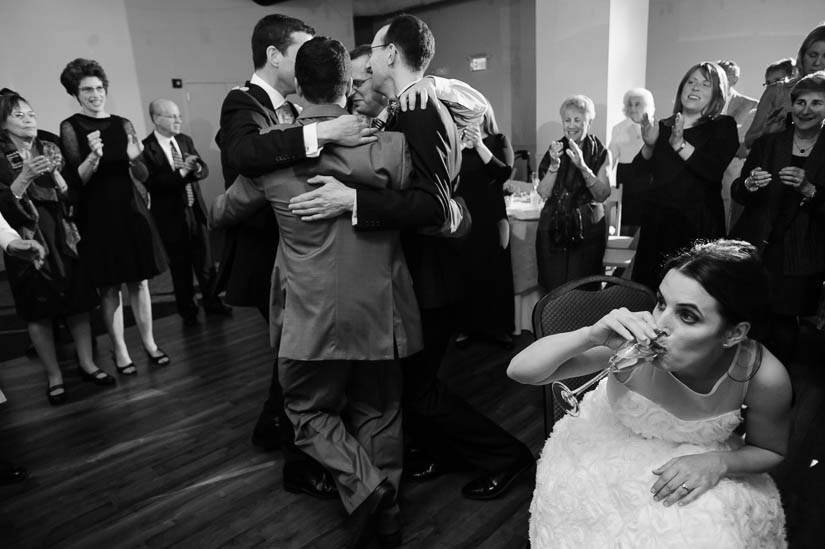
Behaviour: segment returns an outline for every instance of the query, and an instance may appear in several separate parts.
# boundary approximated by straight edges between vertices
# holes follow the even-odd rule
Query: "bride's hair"
[[[767,310],[769,302],[769,280],[756,247],[747,242],[738,240],[719,239],[712,241],[697,241],[691,248],[672,257],[665,263],[663,274],[673,269],[697,281],[719,304],[721,316],[730,324],[746,321],[753,323],[762,320]]]

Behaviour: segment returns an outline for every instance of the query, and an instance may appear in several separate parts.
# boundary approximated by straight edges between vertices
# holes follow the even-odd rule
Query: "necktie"
[[[385,121],[379,118],[374,118],[371,123],[371,127],[374,128],[378,129],[380,131],[384,129],[386,125]]]
[[[277,115],[279,124],[293,124],[295,121],[295,117],[291,105],[287,102],[285,102],[275,110]]]
[[[185,169],[185,165],[174,140],[170,140],[170,145],[174,168],[177,169]],[[191,183],[187,183],[185,186],[185,190],[187,202],[187,207],[192,207],[194,203],[194,192]]]

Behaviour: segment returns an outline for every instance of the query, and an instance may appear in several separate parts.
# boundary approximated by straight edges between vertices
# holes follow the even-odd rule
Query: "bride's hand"
[[[588,340],[595,346],[606,346],[615,350],[627,341],[635,340],[645,344],[657,337],[655,329],[656,325],[651,313],[647,311],[632,312],[625,308],[620,308],[612,311],[606,315],[595,324],[588,328]]]
[[[677,502],[681,505],[685,505],[693,501],[710,489],[716,486],[725,473],[725,466],[720,454],[716,452],[682,456],[672,459],[652,472],[659,476],[651,489],[655,501],[661,501],[665,506],[669,506]]]

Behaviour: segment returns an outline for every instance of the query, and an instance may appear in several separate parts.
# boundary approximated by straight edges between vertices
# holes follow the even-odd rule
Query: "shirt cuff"
[[[352,214],[352,226],[357,226],[358,221],[357,216],[357,190],[356,192],[353,203]]]
[[[303,135],[305,152],[306,158],[313,158],[318,157],[321,151],[318,145],[317,132],[317,123],[303,125]]]

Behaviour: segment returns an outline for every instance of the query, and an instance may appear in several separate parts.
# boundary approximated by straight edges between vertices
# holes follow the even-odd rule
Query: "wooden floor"
[[[0,487],[0,547],[197,547],[336,548],[342,546],[344,513],[338,501],[322,501],[285,492],[281,484],[282,454],[259,452],[248,440],[268,385],[272,359],[263,323],[256,312],[236,308],[233,318],[211,318],[196,328],[184,328],[176,315],[156,320],[157,341],[174,359],[167,369],[150,366],[140,350],[134,326],[126,332],[139,373],[135,378],[119,377],[117,388],[101,388],[81,381],[72,361],[63,365],[70,402],[62,407],[49,407],[45,397],[45,378],[39,365],[25,357],[9,361],[0,367],[0,384],[10,401],[0,409],[0,457],[25,465],[32,477],[20,485]],[[461,498],[459,488],[473,476],[469,473],[448,476],[427,484],[404,486],[400,499],[404,525],[404,547],[510,549],[527,547],[527,512],[534,479],[525,477],[504,498],[486,503]],[[507,380],[503,369],[513,353],[480,342],[464,350],[451,349],[445,369],[451,385],[538,453],[543,441],[539,391]],[[802,372],[793,454],[780,476],[794,547],[819,546],[823,508],[822,472],[824,465],[808,467],[813,456],[825,461],[822,442],[823,380]],[[99,365],[113,373],[108,339],[99,336]],[[532,339],[528,332],[517,339],[517,350]]]

